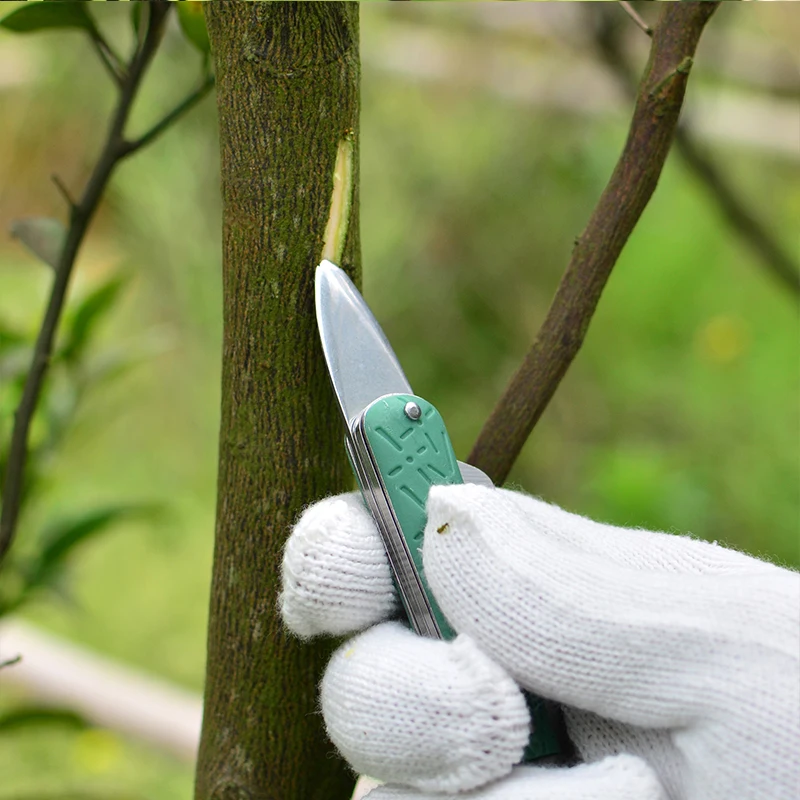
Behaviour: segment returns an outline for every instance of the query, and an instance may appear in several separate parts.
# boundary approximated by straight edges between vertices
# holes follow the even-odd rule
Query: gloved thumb
[[[422,558],[427,580],[452,628],[469,636],[524,687],[544,697],[626,723],[650,727],[673,727],[684,724],[708,705],[708,688],[701,679],[726,642],[737,643],[745,629],[751,637],[763,636],[751,623],[752,609],[740,601],[752,587],[754,596],[771,592],[763,572],[727,576],[683,574],[633,568],[542,530],[504,490],[465,485],[431,488]],[[781,583],[783,571],[775,570],[768,584]],[[765,645],[775,638],[771,631],[763,633]],[[775,591],[785,597],[785,587],[776,585]],[[634,537],[645,532],[628,531]]]

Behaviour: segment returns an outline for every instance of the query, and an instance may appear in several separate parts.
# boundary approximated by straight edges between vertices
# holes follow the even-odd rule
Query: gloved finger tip
[[[439,534],[457,526],[466,531],[477,520],[491,514],[496,498],[495,489],[469,484],[432,487],[429,493],[427,505],[427,521],[426,530],[429,534],[433,529]]]
[[[666,800],[666,795],[661,783],[653,770],[642,758],[629,754],[621,754],[607,757],[601,761],[585,765],[586,772],[592,774],[592,778],[599,783],[604,782],[614,789],[614,794],[609,796],[639,800]]]
[[[606,757],[602,760],[566,768],[527,766],[519,767],[507,782],[507,792],[491,796],[492,800],[509,799],[520,800],[532,798],[546,797],[551,800],[667,800],[663,787],[652,769],[641,759],[632,755],[623,754]]]
[[[471,789],[502,777],[520,760],[529,734],[530,720],[524,697],[510,675],[488,659],[467,639],[446,642],[418,636],[401,624],[389,621],[366,631],[339,648],[327,666],[321,685],[320,704],[330,739],[354,769],[387,781],[414,787],[418,792],[449,793]]]
[[[312,526],[319,527],[335,526],[342,519],[352,515],[369,517],[357,492],[349,492],[326,497],[307,506],[303,509],[295,524],[295,529]]]
[[[391,616],[396,611],[397,599],[385,550],[374,523],[357,494],[346,494],[327,498],[309,507],[297,522],[285,546],[282,563],[282,590],[279,602],[281,615],[287,628],[302,639],[321,634],[338,635],[353,633]]]

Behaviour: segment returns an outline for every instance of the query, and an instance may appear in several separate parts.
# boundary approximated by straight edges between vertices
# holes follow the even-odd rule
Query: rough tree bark
[[[353,481],[342,446],[342,431],[319,346],[314,313],[313,280],[328,215],[337,145],[347,136],[353,141],[357,166],[359,82],[358,3],[246,3],[220,2],[205,5],[216,72],[222,163],[224,336],[217,520],[208,641],[204,722],[197,768],[197,800],[340,800],[351,794],[353,781],[325,738],[317,708],[316,685],[333,646],[329,641],[311,645],[289,638],[281,628],[276,608],[282,547],[290,526],[304,506],[323,496],[350,488]],[[355,280],[360,278],[357,181],[355,174],[351,221],[341,263]]]

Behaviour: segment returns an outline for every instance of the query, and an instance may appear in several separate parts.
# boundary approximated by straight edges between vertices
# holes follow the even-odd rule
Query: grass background
[[[534,433],[511,477],[511,483],[575,511],[620,524],[691,533],[797,567],[800,351],[795,303],[723,222],[702,187],[672,158],[657,191],[614,271],[581,353]],[[82,548],[71,564],[68,592],[30,605],[25,617],[49,630],[200,692],[213,535],[221,328],[218,160],[214,101],[207,102],[174,130],[119,169],[81,256],[72,292],[78,298],[115,270],[131,275],[123,301],[96,344],[98,356],[117,347],[146,354],[140,366],[87,397],[65,445],[49,466],[46,490],[24,520],[21,537],[59,516],[116,500],[160,501],[168,511],[155,523],[127,523]],[[418,392],[434,401],[446,420],[458,454],[464,458],[491,408],[535,335],[572,247],[612,168],[627,132],[624,113],[584,118],[543,107],[525,107],[461,86],[418,83],[364,64],[362,101],[362,229],[366,294]],[[56,171],[73,187],[81,187],[103,134],[113,93],[79,35],[0,36],[0,172],[0,227],[21,216],[63,215],[47,176]],[[185,798],[191,793],[191,768],[107,731],[33,728],[0,736],[0,798],[64,796],[69,792],[118,797]],[[798,159],[719,143],[713,149],[744,196],[796,254],[800,193]],[[50,276],[11,239],[0,239],[0,317],[36,330]],[[176,31],[169,32],[136,111],[133,128],[141,130],[184,94],[198,72],[198,57]],[[762,8],[728,12],[722,26],[748,28],[780,45],[793,14]],[[365,6],[361,37],[392,36],[393,11]],[[127,12],[103,7],[100,17],[112,36],[126,38]],[[18,702],[0,683],[0,708]],[[704,81],[701,61],[692,82]]]

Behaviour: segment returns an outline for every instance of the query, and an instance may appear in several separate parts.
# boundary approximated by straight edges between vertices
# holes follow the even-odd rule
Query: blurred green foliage
[[[794,304],[723,222],[692,175],[671,159],[652,202],[614,271],[581,353],[533,435],[512,476],[512,483],[569,509],[621,524],[692,533],[798,567],[800,341]],[[48,469],[48,488],[26,519],[32,531],[73,509],[111,507],[120,497],[164,503],[172,512],[158,523],[130,520],[123,534],[86,541],[72,567],[73,604],[38,602],[25,615],[49,629],[197,690],[201,690],[213,531],[221,326],[218,156],[214,104],[206,103],[116,175],[78,266],[73,296],[86,298],[121,272],[131,276],[113,314],[97,329],[97,351],[153,342],[158,354],[85,395]],[[580,117],[544,106],[524,106],[444,82],[424,84],[364,62],[361,145],[361,227],[365,265],[364,290],[417,391],[438,405],[461,458],[538,330],[570,251],[616,160],[627,130],[625,116]],[[97,149],[112,97],[104,75],[84,69],[90,50],[45,34],[20,45],[17,83],[0,84],[0,125],[6,154],[0,165],[0,228],[24,214],[56,215],[61,201],[45,178],[55,170],[71,185],[81,185]],[[160,800],[190,796],[191,769],[108,732],[47,727],[46,733],[8,736],[0,749],[1,797],[68,787],[99,791],[118,788]],[[800,207],[800,161],[767,152],[717,143],[714,154],[778,235],[790,241]],[[12,339],[21,332],[29,342],[46,290],[47,276],[10,240],[0,244],[0,318]],[[172,29],[153,68],[171,79],[147,83],[133,120],[144,129],[182,96],[198,67]],[[746,8],[728,24],[748,28],[763,19],[763,35],[779,36],[783,10]],[[375,6],[362,9],[362,37],[390,36],[395,12]],[[108,34],[123,36],[127,19],[111,7],[97,15]],[[3,426],[14,401],[3,382]],[[705,80],[700,59],[691,82]],[[0,35],[0,57],[11,40]]]
[[[91,345],[98,327],[113,307],[123,285],[122,276],[112,275],[66,309],[60,337],[50,362],[49,375],[33,421],[22,501],[22,528],[27,528],[25,514],[29,507],[36,504],[51,482],[58,479],[51,470],[85,395],[132,365],[132,354],[125,352],[92,353]],[[41,591],[58,587],[67,560],[78,545],[107,529],[126,516],[141,511],[141,507],[118,503],[101,508],[93,507],[64,516],[59,512],[36,530],[16,539],[0,568],[0,617],[17,610]],[[9,424],[0,429],[0,486],[3,482],[7,465],[10,424],[21,397],[34,346],[35,322],[22,329],[6,324],[0,316],[0,379],[4,388],[0,400],[0,414]]]
[[[39,319],[10,321],[4,314],[0,317],[0,374],[3,390],[0,401],[0,426],[0,487],[9,469],[11,434],[15,413],[19,413],[32,360],[44,357],[47,361],[46,379],[32,406],[30,428],[26,438],[27,454],[16,535],[0,566],[0,618],[19,611],[50,589],[49,598],[57,597],[74,606],[74,595],[66,579],[66,566],[79,548],[128,518],[155,519],[154,506],[130,502],[88,506],[88,510],[52,509],[44,522],[29,524],[46,497],[52,464],[57,463],[63,441],[72,431],[84,395],[128,369],[144,354],[130,347],[107,347],[98,354],[95,340],[104,320],[117,304],[127,279],[121,271],[112,271],[98,279],[85,294],[71,301],[62,313],[56,343],[42,355],[37,342]],[[89,722],[70,709],[38,705],[35,696],[32,705],[2,703],[0,710],[0,737],[19,736],[17,749],[24,753],[25,736],[36,742],[46,728],[76,729],[81,732],[76,741],[84,743],[87,764],[98,763],[98,752],[120,753],[117,737],[112,732],[93,730]],[[123,67],[88,5],[57,3],[20,4],[0,19],[0,29],[17,33],[50,33],[70,28],[84,32],[113,78],[120,83]],[[38,259],[53,270],[63,269],[62,250],[68,237],[64,223],[55,218],[36,216],[13,220],[8,231]],[[178,15],[182,32],[203,55],[202,72],[207,72],[208,44],[202,12],[198,4],[186,4]],[[132,10],[127,38],[137,51],[147,5],[137,4]],[[68,225],[75,221],[78,210],[61,180],[53,177],[67,204]],[[0,661],[0,669],[12,669],[27,655],[23,653]],[[61,796],[66,773],[61,769],[56,792]],[[119,785],[109,792],[119,798]],[[48,284],[53,282],[53,272],[47,272]],[[81,788],[73,796],[88,796]],[[37,786],[37,797],[47,791]],[[99,12],[108,21],[110,11]],[[101,758],[103,764],[116,759]]]
[[[43,2],[23,4],[4,16],[0,21],[0,28],[19,33],[26,33],[56,29],[73,28],[96,34],[97,27],[88,6],[80,3],[69,3]]]

